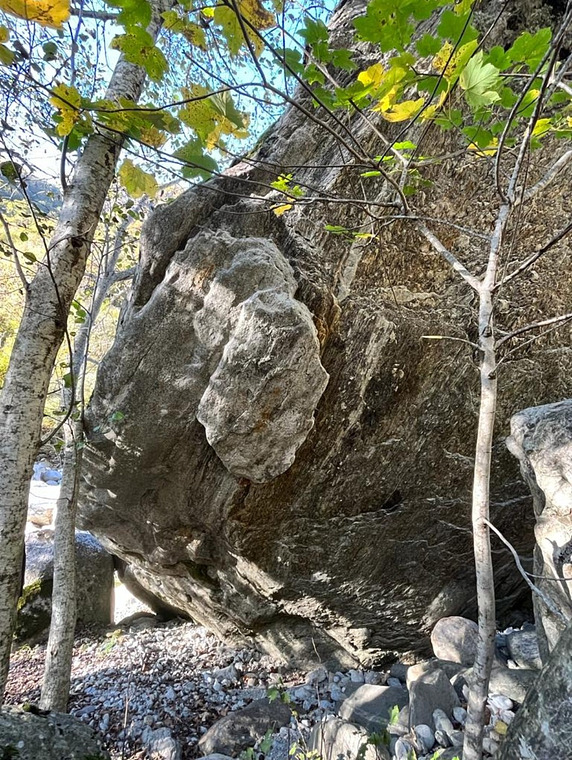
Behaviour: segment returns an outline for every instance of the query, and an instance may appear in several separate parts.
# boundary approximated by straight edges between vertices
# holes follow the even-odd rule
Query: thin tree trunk
[[[40,704],[43,709],[66,712],[69,697],[74,637],[77,613],[75,527],[83,451],[84,427],[82,414],[75,421],[65,425],[66,445],[63,464],[63,475],[60,496],[57,503],[54,549],[54,576],[50,627]],[[115,270],[126,232],[132,220],[123,221],[115,237],[112,250],[106,254],[104,272],[97,282],[90,311],[78,331],[74,344],[72,370],[79,396],[79,406],[83,408],[82,390],[91,329],[96,320],[110,288],[115,281]],[[74,402],[71,389],[64,389],[64,409]]]
[[[54,553],[54,564],[51,621],[40,703],[41,708],[62,712],[67,710],[76,619],[76,577],[75,526],[83,447],[83,423],[81,418],[71,423],[72,432],[67,434],[61,489],[57,505],[55,524]]]
[[[473,679],[470,687],[463,753],[464,760],[481,760],[484,723],[484,713],[494,655],[495,620],[495,592],[489,528],[487,524],[489,517],[489,499],[492,450],[497,394],[495,343],[494,339],[492,290],[486,277],[480,290],[479,329],[480,337],[479,344],[483,353],[480,373],[481,389],[472,499],[472,520],[477,592],[479,636],[476,658],[473,669]]]
[[[72,180],[66,191],[57,227],[46,256],[29,288],[23,313],[0,398],[0,460],[5,484],[0,495],[0,705],[3,699],[7,677],[18,595],[30,478],[39,446],[44,405],[55,360],[65,332],[70,306],[83,276],[93,237],[109,187],[113,179],[122,142],[117,136],[99,132],[88,139],[83,153],[77,162]],[[137,101],[141,95],[146,75],[144,69],[120,58],[105,97],[111,100],[124,97]],[[161,25],[162,0],[154,4],[154,13],[149,31],[156,37]]]

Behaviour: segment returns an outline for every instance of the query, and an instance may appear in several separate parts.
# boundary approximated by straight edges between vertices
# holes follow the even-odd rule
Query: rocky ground
[[[279,663],[254,651],[231,649],[201,627],[179,620],[160,624],[153,615],[143,614],[130,622],[104,630],[83,630],[76,639],[70,705],[71,714],[98,731],[113,760],[186,760],[215,752],[237,756],[257,739],[257,750],[246,757],[286,760],[292,747],[314,747],[332,743],[332,729],[338,742],[345,726],[351,728],[351,739],[344,739],[345,750],[371,736],[379,732],[379,713],[393,714],[379,759],[432,758],[441,750],[443,760],[460,756],[466,689],[464,678],[471,658],[471,621],[464,621],[440,632],[433,643],[436,654],[447,657],[408,667],[398,662],[387,672],[353,670],[334,673],[320,667],[310,673],[289,670]],[[492,757],[535,671],[521,668],[510,656],[534,657],[533,631],[518,632],[520,649],[513,634],[498,636],[498,663],[489,701],[486,747]],[[21,648],[12,657],[7,703],[38,702],[46,643]],[[269,695],[272,701],[258,702]],[[464,619],[449,619],[457,624]]]

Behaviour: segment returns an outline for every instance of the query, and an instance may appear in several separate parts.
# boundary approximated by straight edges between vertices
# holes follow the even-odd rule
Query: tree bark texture
[[[29,288],[23,313],[0,398],[0,460],[7,481],[0,498],[0,701],[5,688],[16,608],[30,477],[40,441],[43,410],[54,362],[64,336],[70,306],[83,276],[93,237],[107,193],[114,176],[122,141],[110,133],[96,133],[89,138],[65,194],[57,226],[46,256]],[[137,101],[143,89],[146,71],[120,58],[105,96],[111,100],[122,97]],[[155,3],[151,31],[155,36],[160,28],[159,3]]]

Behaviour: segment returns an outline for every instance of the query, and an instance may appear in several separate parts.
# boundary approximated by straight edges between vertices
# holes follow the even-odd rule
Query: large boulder
[[[361,167],[327,129],[305,115],[315,110],[307,94],[299,95],[305,113],[291,109],[278,122],[249,161],[155,209],[142,230],[140,266],[112,348],[101,364],[90,409],[81,520],[113,552],[129,562],[138,581],[159,597],[231,640],[254,638],[268,650],[299,660],[332,658],[369,665],[395,652],[428,650],[428,633],[442,616],[475,614],[474,568],[471,544],[470,495],[479,397],[476,360],[466,342],[425,340],[424,335],[450,336],[474,343],[477,327],[474,295],[408,221],[379,226],[374,240],[329,234],[326,224],[365,230],[369,219],[360,203],[305,201],[279,217],[270,211],[281,199],[267,186],[279,172],[338,200],[362,191]],[[523,555],[531,552],[530,497],[519,477],[516,463],[501,443],[513,411],[566,392],[572,372],[572,352],[559,347],[554,331],[528,347],[525,362],[516,355],[503,364],[492,481],[492,520]],[[475,156],[426,169],[427,184],[411,202],[421,215],[448,221],[436,226],[446,244],[476,271],[482,271],[496,198],[489,162]],[[498,302],[497,328],[506,332],[565,309],[572,297],[572,282],[561,275],[570,265],[570,250],[558,243],[553,256],[540,257],[532,275],[506,285]],[[571,218],[572,196],[562,191],[570,177],[565,172],[514,230],[503,264],[510,272],[533,240],[546,241]],[[499,616],[528,595],[507,551],[495,552]],[[341,4],[332,24],[339,44],[351,44],[351,19],[364,5],[352,0]],[[352,137],[375,157],[384,149],[368,123],[355,114],[348,122]],[[455,133],[424,132],[424,156],[441,150],[456,156]],[[533,156],[532,177],[551,156],[540,151]],[[383,187],[372,177],[367,191],[382,198]],[[560,284],[540,291],[537,281]]]
[[[0,757],[8,759],[25,760],[109,760],[109,754],[103,750],[93,730],[77,719],[67,714],[38,711],[6,706],[0,710]]]
[[[496,760],[563,760],[572,756],[572,625],[563,632],[548,661],[527,693],[525,700],[511,724]]]
[[[507,441],[508,448],[519,460],[522,473],[533,495],[535,523],[534,581],[544,596],[534,595],[536,627],[541,658],[546,661],[549,652],[556,644],[568,621],[572,619],[572,400],[525,409],[511,418],[511,434]]]
[[[54,543],[52,530],[44,529],[26,533],[26,564],[23,589],[18,604],[16,635],[18,639],[25,640],[35,636],[49,627],[51,616],[51,599],[53,584]],[[106,625],[113,620],[113,585],[114,571],[113,558],[90,533],[76,530],[76,569],[77,617],[78,621],[86,624],[94,623]]]

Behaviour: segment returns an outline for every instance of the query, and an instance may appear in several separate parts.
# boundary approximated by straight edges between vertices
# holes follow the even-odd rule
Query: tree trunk
[[[494,657],[494,642],[496,627],[495,589],[489,528],[487,522],[490,515],[490,484],[493,438],[495,423],[497,391],[495,344],[493,321],[492,287],[485,281],[481,287],[479,320],[480,344],[483,356],[480,372],[481,388],[472,498],[472,518],[477,594],[479,637],[468,702],[468,712],[463,753],[464,760],[481,760],[484,723],[483,718],[487,698],[490,675]]]
[[[51,621],[40,704],[42,708],[62,712],[66,711],[69,694],[76,615],[76,575],[75,528],[84,439],[83,405],[83,388],[90,335],[104,301],[115,280],[115,269],[127,230],[132,219],[128,218],[121,225],[114,239],[112,248],[106,253],[102,276],[98,278],[91,306],[84,322],[78,331],[74,344],[72,367],[77,399],[77,419],[65,425],[66,445],[63,464],[63,475],[60,495],[57,505],[54,548],[54,576]],[[64,389],[63,405],[65,409],[74,404],[72,389]]]
[[[40,705],[42,709],[64,712],[67,710],[76,619],[76,573],[75,528],[78,496],[83,450],[83,422],[81,418],[69,424],[72,432],[67,433],[60,495],[58,499],[55,523],[53,588],[51,619]]]
[[[17,602],[30,477],[40,442],[43,410],[54,363],[65,333],[70,306],[83,276],[92,241],[109,187],[114,176],[122,141],[116,136],[104,132],[91,135],[77,163],[72,180],[64,195],[63,205],[54,235],[48,247],[46,256],[29,288],[23,313],[0,398],[0,460],[5,480],[0,502],[0,703],[3,697],[7,676]],[[120,58],[106,93],[107,100],[123,97],[137,101],[141,95],[146,75],[145,70]],[[161,3],[157,1],[149,31],[156,37],[161,25]]]

